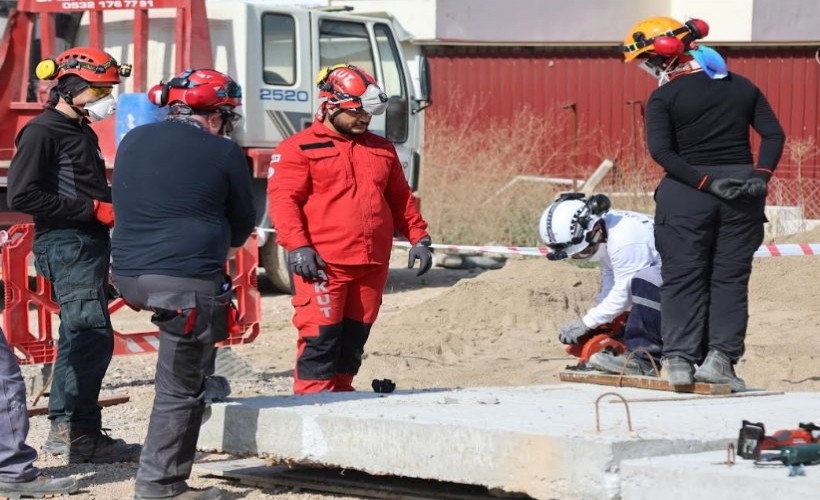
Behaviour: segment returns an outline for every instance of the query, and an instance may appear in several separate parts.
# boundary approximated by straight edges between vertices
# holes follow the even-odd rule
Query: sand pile
[[[395,377],[403,387],[443,387],[505,384],[514,385],[555,382],[558,372],[571,362],[556,339],[557,326],[583,313],[593,302],[601,281],[598,269],[582,269],[565,262],[554,263],[541,259],[510,260],[503,269],[484,273],[474,278],[460,282],[433,299],[403,310],[377,322],[367,348],[367,357],[362,370],[363,377]],[[782,257],[756,260],[750,287],[750,325],[747,340],[747,355],[737,370],[751,386],[780,390],[820,390],[820,289],[817,285],[820,274],[820,257]],[[820,242],[820,230],[788,237],[789,242]]]

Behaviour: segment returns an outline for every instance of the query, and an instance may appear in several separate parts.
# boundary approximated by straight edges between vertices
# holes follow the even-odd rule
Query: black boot
[[[213,487],[208,488],[202,489],[189,488],[185,491],[177,495],[165,497],[150,497],[144,496],[138,493],[135,493],[135,500],[147,500],[151,499],[174,500],[220,500],[226,497],[225,496],[223,491]]]
[[[42,448],[43,452],[56,456],[68,453],[68,451],[70,440],[70,426],[69,422],[52,420],[49,434],[47,439]]]
[[[25,482],[6,482],[0,481],[0,497],[15,499],[24,498],[41,498],[75,493],[79,488],[77,480],[71,477],[59,478],[51,478],[45,475],[41,475],[33,479]]]
[[[120,439],[113,439],[99,429],[77,429],[71,428],[71,441],[67,455],[67,463],[71,464],[78,463],[101,463],[138,462],[141,450],[141,444],[130,444]]]

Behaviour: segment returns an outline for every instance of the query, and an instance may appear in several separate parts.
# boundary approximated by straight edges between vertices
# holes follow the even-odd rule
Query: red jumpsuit
[[[269,215],[277,230],[277,242],[289,251],[310,245],[327,264],[319,281],[311,282],[294,275],[294,324],[298,330],[297,359],[294,375],[294,392],[300,394],[328,391],[351,391],[353,378],[360,368],[364,345],[378,313],[387,276],[393,235],[398,232],[414,243],[427,236],[426,226],[404,175],[394,147],[388,140],[369,132],[350,138],[329,129],[317,119],[311,127],[284,140],[272,155],[268,184]]]

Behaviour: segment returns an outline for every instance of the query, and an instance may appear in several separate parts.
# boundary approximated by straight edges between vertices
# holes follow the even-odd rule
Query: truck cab
[[[0,51],[0,83],[15,86],[0,92],[0,118],[9,114],[15,129],[0,135],[0,180],[1,197],[5,198],[5,174],[17,131],[43,108],[30,76],[37,58],[50,57],[70,46],[90,45],[102,48],[121,62],[134,64],[134,74],[116,89],[121,104],[117,119],[95,124],[107,162],[112,165],[117,142],[128,129],[155,118],[142,117],[122,106],[126,99],[140,99],[149,87],[188,68],[209,66],[231,75],[243,87],[242,119],[232,137],[245,149],[253,178],[260,239],[260,261],[274,287],[285,292],[290,288],[285,251],[275,243],[275,221],[268,220],[266,193],[267,170],[272,152],[282,139],[310,125],[318,105],[318,90],[313,79],[321,68],[342,63],[354,64],[373,74],[389,97],[387,113],[373,118],[370,129],[394,143],[407,178],[414,192],[418,187],[422,133],[421,112],[429,103],[427,61],[421,60],[419,93],[415,91],[397,32],[401,28],[390,18],[358,16],[353,13],[273,5],[261,0],[105,0],[95,1],[19,0],[16,11],[11,11]],[[55,28],[73,23],[75,29]],[[11,67],[14,63],[25,64],[25,69]]]

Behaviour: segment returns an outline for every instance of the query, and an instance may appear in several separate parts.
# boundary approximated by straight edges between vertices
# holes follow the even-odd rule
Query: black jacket
[[[102,226],[93,216],[93,200],[110,201],[110,193],[105,174],[105,163],[98,145],[98,138],[86,120],[78,121],[52,108],[47,108],[44,112],[30,121],[19,133],[16,139],[17,150],[10,164],[8,179],[7,201],[11,209],[33,215],[37,229],[62,228],[98,228]]]
[[[172,121],[165,121],[137,127],[126,134],[117,150],[112,187],[117,223],[112,236],[112,267],[117,274],[124,276],[151,274],[197,278],[224,272],[228,247],[242,245],[255,227],[255,213],[250,172],[244,153],[238,144],[189,124]]]
[[[752,165],[753,161],[750,137],[750,126],[761,136],[760,151],[753,175],[768,180],[777,166],[784,146],[785,136],[782,127],[762,92],[748,79],[736,73],[730,73],[726,79],[711,80],[703,71],[677,77],[655,90],[649,98],[646,113],[646,131],[649,150],[654,160],[664,168],[668,175],[699,189],[705,188],[710,179],[697,171],[693,166]]]

